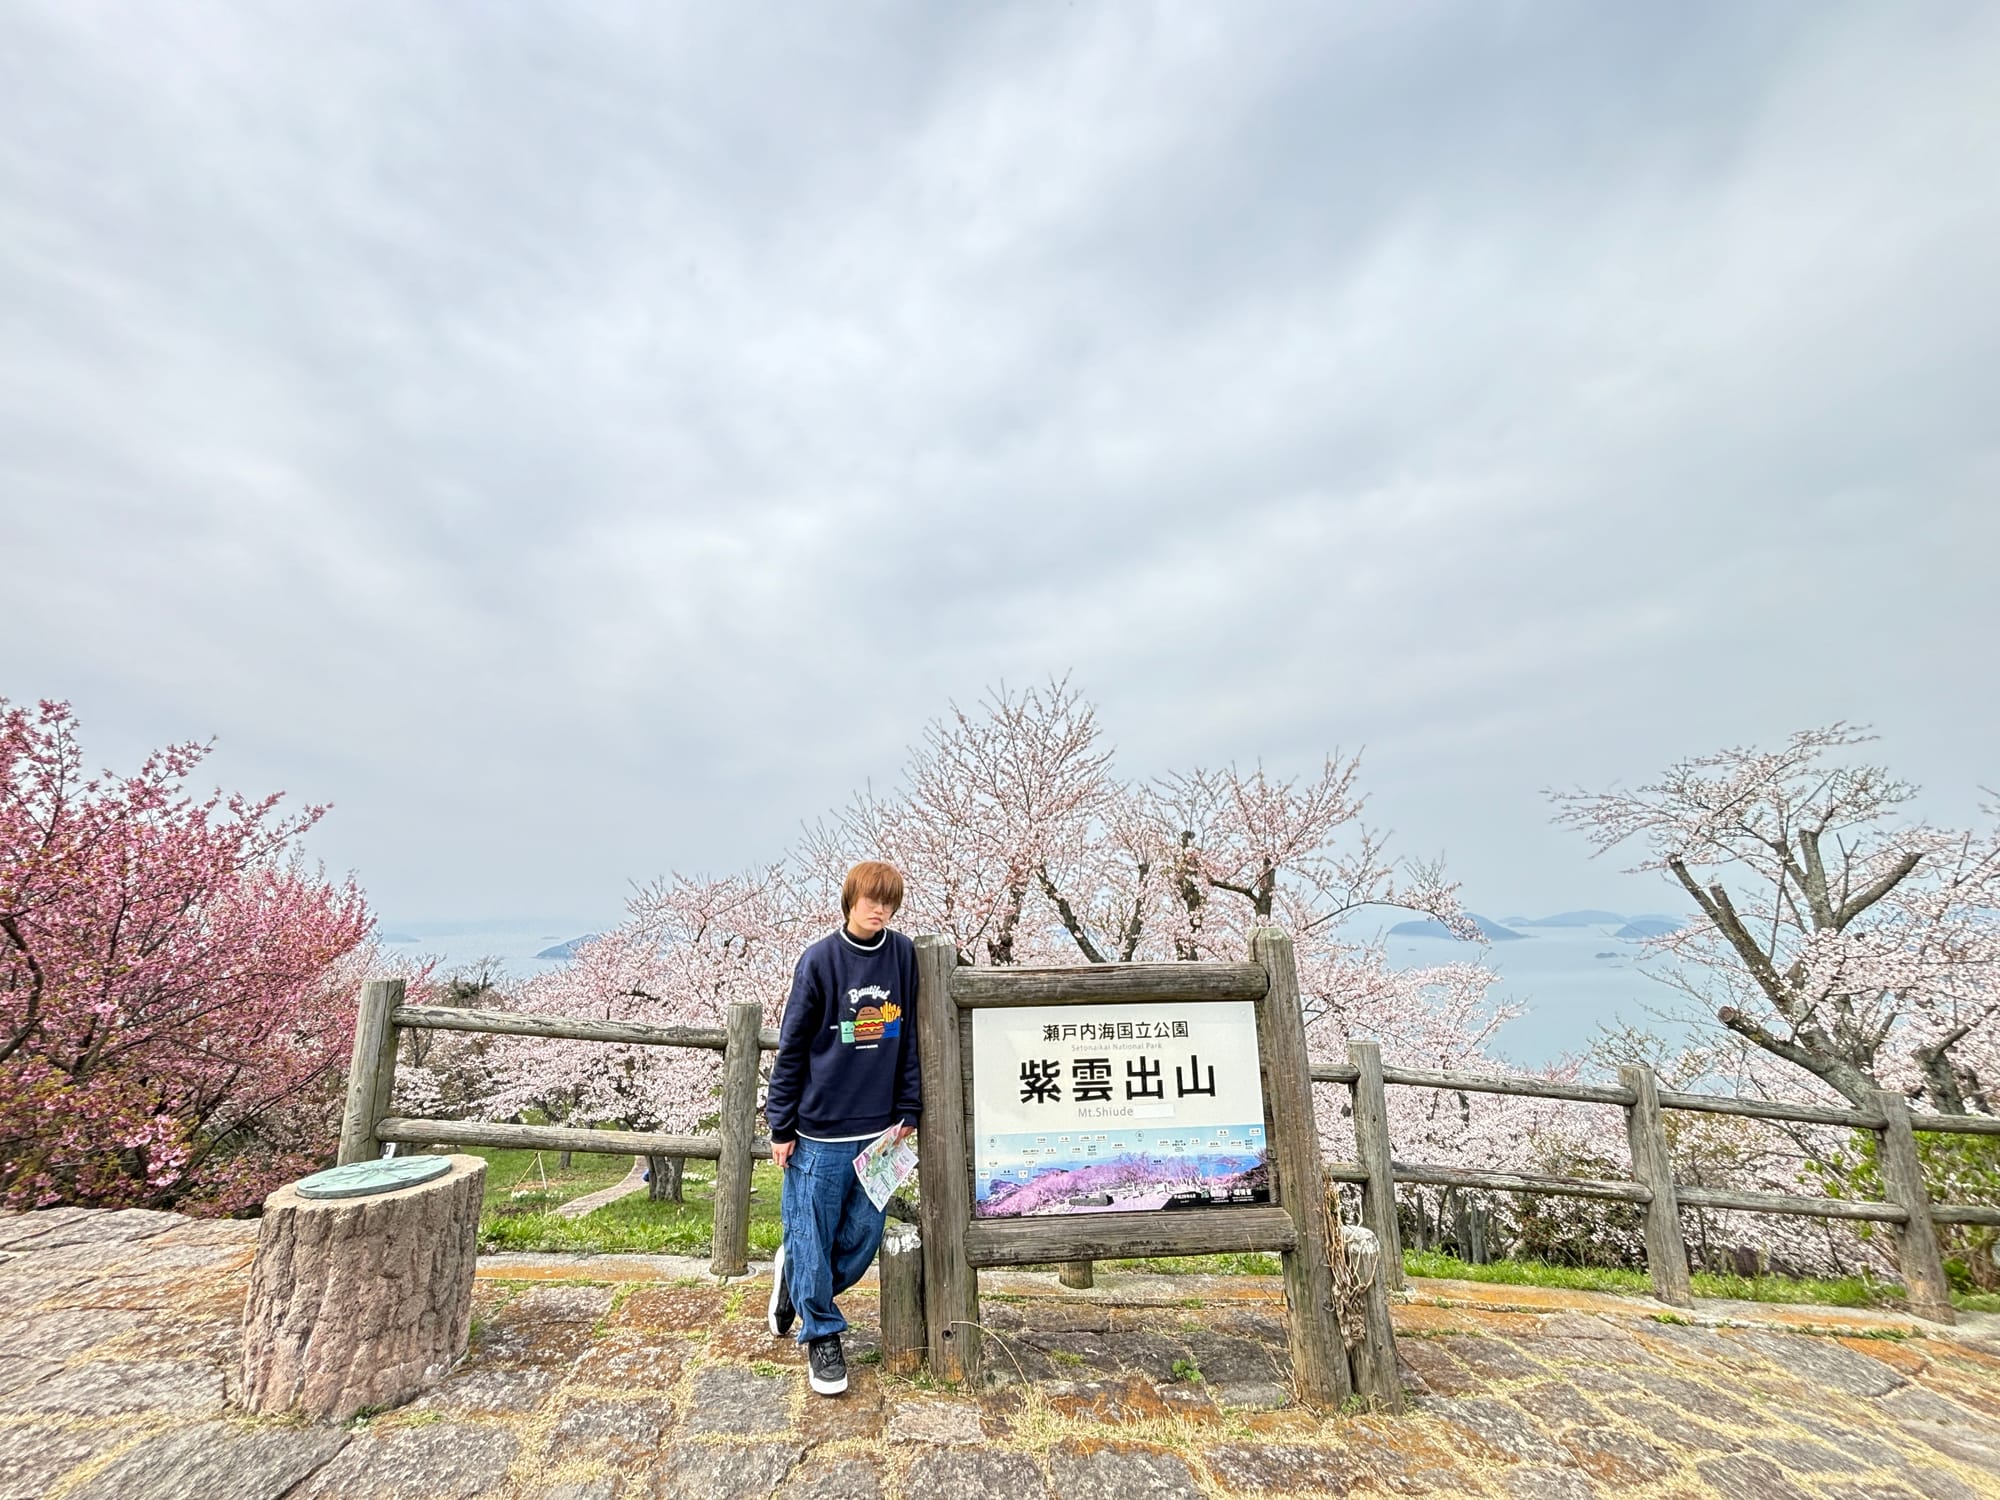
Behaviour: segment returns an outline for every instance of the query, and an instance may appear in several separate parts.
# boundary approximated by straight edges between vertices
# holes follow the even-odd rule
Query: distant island
[[[1622,926],[1612,936],[1627,940],[1640,940],[1667,935],[1682,930],[1686,924],[1678,919],[1662,916],[1650,915],[1636,917]]]
[[[1396,936],[1462,940],[1443,923],[1435,919],[1407,921],[1388,928],[1389,935]],[[1474,913],[1467,913],[1485,940],[1493,942],[1525,939],[1526,935]]]
[[[404,945],[417,943],[421,940],[411,935],[398,933],[383,933],[377,932],[375,940],[383,944]]]
[[[1510,917],[1503,925],[1476,913],[1467,913],[1486,942],[1503,942],[1531,937],[1534,933],[1515,929],[1566,929],[1611,928],[1610,936],[1623,941],[1643,941],[1680,931],[1687,925],[1682,918],[1653,912],[1630,917],[1609,910],[1578,909],[1539,918]],[[1387,929],[1390,936],[1452,940],[1456,937],[1443,922],[1433,919],[1403,921]],[[1601,951],[1596,957],[1608,958],[1619,955]]]
[[[569,960],[574,958],[581,947],[596,938],[599,934],[592,933],[583,935],[540,951],[534,955],[537,959],[548,960]]]

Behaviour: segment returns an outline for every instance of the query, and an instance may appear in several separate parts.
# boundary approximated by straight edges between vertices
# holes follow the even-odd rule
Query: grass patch
[[[491,1195],[496,1168],[489,1167],[488,1204],[480,1225],[480,1249],[485,1252],[508,1251],[555,1253],[631,1253],[707,1255],[713,1251],[713,1174],[683,1176],[683,1203],[654,1202],[642,1191],[609,1203],[575,1220],[566,1219],[546,1209],[529,1212],[494,1210]],[[765,1162],[753,1165],[748,1242],[753,1255],[771,1255],[781,1240],[779,1170]],[[579,1188],[572,1196],[621,1180],[630,1158],[598,1158],[620,1165],[609,1181]],[[481,1156],[532,1158],[533,1152],[480,1152]]]
[[[1282,1272],[1281,1262],[1277,1254],[1266,1252],[1238,1252],[1201,1256],[1160,1257],[1112,1260],[1100,1263],[1112,1269],[1175,1275],[1235,1275],[1276,1276]]]
[[[541,1213],[573,1199],[616,1184],[627,1175],[633,1160],[629,1155],[573,1154],[571,1169],[558,1170],[559,1153],[464,1147],[459,1154],[479,1155],[488,1165],[483,1191],[482,1218]]]
[[[1417,1277],[1456,1279],[1508,1285],[1522,1285],[1646,1296],[1651,1289],[1646,1273],[1620,1269],[1548,1265],[1542,1262],[1509,1260],[1475,1265],[1435,1251],[1408,1250],[1403,1254],[1405,1274]]]
[[[1532,1261],[1503,1261],[1475,1266],[1442,1253],[1412,1250],[1403,1255],[1407,1275],[1643,1296],[1651,1294],[1651,1279],[1644,1271],[1613,1268],[1561,1266]],[[1902,1286],[1861,1277],[1827,1278],[1751,1277],[1714,1273],[1695,1273],[1692,1278],[1693,1292],[1701,1298],[1862,1308],[1894,1306],[1905,1300]]]

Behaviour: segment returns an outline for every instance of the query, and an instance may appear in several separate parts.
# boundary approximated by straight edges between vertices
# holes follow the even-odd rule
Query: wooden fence
[[[2000,1135],[2000,1118],[1911,1113],[1902,1094],[1878,1091],[1869,1110],[1784,1104],[1660,1090],[1647,1066],[1621,1067],[1616,1086],[1384,1066],[1376,1043],[1351,1042],[1346,1063],[1308,1063],[1289,940],[1281,932],[1259,931],[1248,963],[1109,964],[1057,969],[960,967],[944,939],[918,938],[920,985],[916,1025],[927,1091],[919,1147],[928,1163],[921,1200],[922,1313],[933,1372],[953,1380],[976,1368],[979,1268],[1131,1256],[1273,1249],[1283,1256],[1295,1369],[1304,1394],[1328,1399],[1355,1391],[1392,1410],[1400,1402],[1383,1288],[1403,1284],[1395,1189],[1405,1184],[1625,1202],[1645,1208],[1645,1253],[1656,1297],[1674,1306],[1692,1305],[1682,1206],[1886,1223],[1893,1230],[1913,1313],[1938,1322],[1954,1321],[1935,1225],[2000,1225],[2000,1207],[1931,1203],[1916,1154],[1916,1132]],[[981,1007],[1100,1003],[1133,1000],[1254,1000],[1277,1203],[1183,1215],[1125,1213],[976,1221],[971,1218],[971,1012]],[[724,1028],[691,1028],[404,1004],[401,980],[364,985],[338,1156],[341,1163],[378,1157],[384,1144],[475,1146],[715,1159],[714,1274],[746,1274],[751,1161],[771,1156],[756,1127],[759,1054],[777,1047],[753,1003],[732,1004]],[[724,1076],[717,1133],[697,1136],[391,1116],[388,1112],[400,1036],[413,1028],[701,1049],[722,1053]],[[1485,1171],[1395,1160],[1385,1097],[1389,1086],[1521,1096],[1621,1108],[1634,1167],[1631,1180],[1594,1180]],[[1705,1187],[1674,1182],[1663,1120],[1668,1109],[1875,1131],[1885,1200],[1869,1201]],[[1358,1184],[1362,1221],[1379,1243],[1379,1269],[1357,1345],[1342,1359],[1318,1203],[1326,1184]],[[1311,1087],[1322,1083],[1350,1089],[1358,1160],[1321,1162],[1312,1130]]]
[[[759,1052],[776,1050],[777,1032],[760,1028],[759,1006],[749,1002],[730,1005],[725,1028],[698,1028],[404,1004],[404,982],[397,980],[364,984],[353,1050],[338,1158],[340,1163],[378,1158],[384,1144],[475,1146],[716,1160],[711,1271],[720,1277],[747,1274],[751,1160],[770,1157],[770,1144],[755,1134]],[[724,1056],[718,1133],[686,1136],[659,1133],[404,1117],[388,1114],[401,1033],[418,1029],[529,1036],[715,1051]]]
[[[1327,1163],[1328,1179],[1361,1185],[1362,1219],[1381,1242],[1383,1273],[1402,1285],[1401,1254],[1394,1191],[1399,1183],[1626,1202],[1644,1207],[1647,1264],[1657,1299],[1680,1307],[1692,1305],[1691,1281],[1679,1211],[1682,1206],[1885,1223],[1897,1237],[1900,1267],[1914,1314],[1944,1324],[1955,1321],[1935,1226],[1956,1223],[2000,1225],[2000,1207],[1932,1204],[1925,1186],[1914,1140],[1916,1131],[2000,1136],[2000,1117],[1913,1114],[1901,1093],[1877,1090],[1870,1110],[1784,1104],[1660,1090],[1649,1066],[1621,1066],[1618,1085],[1559,1084],[1543,1080],[1385,1067],[1376,1043],[1351,1042],[1347,1064],[1314,1064],[1312,1080],[1350,1088],[1358,1161]],[[1621,1107],[1635,1174],[1625,1181],[1521,1175],[1394,1161],[1387,1117],[1385,1085],[1528,1097]],[[1875,1201],[1745,1191],[1675,1183],[1663,1120],[1666,1109],[1869,1130],[1878,1134],[1877,1157],[1887,1199]]]

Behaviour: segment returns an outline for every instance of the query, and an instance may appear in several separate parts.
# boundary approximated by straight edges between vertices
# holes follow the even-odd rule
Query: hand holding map
[[[898,1137],[898,1127],[893,1126],[868,1144],[854,1159],[854,1171],[877,1210],[885,1208],[894,1191],[913,1176],[919,1163],[914,1134]]]

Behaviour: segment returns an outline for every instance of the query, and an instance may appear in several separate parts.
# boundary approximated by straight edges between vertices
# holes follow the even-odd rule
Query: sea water
[[[1646,1027],[1676,1040],[1689,1030],[1682,1021],[1658,1013],[1683,1010],[1687,998],[1655,977],[1639,943],[1613,937],[1614,926],[1575,928],[1522,928],[1522,939],[1482,945],[1438,938],[1390,936],[1385,941],[1390,963],[1399,970],[1464,960],[1483,961],[1500,976],[1488,994],[1494,1001],[1523,1008],[1524,1014],[1500,1027],[1494,1047],[1505,1060],[1533,1066],[1586,1050],[1604,1026],[1624,1023]]]

